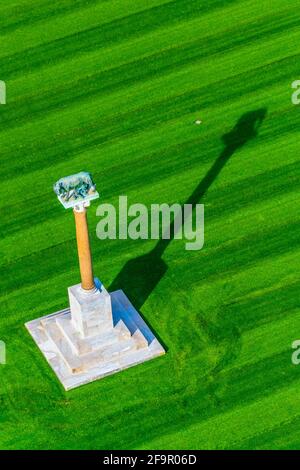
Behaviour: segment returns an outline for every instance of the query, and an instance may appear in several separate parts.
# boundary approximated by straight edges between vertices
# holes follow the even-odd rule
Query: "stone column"
[[[84,207],[77,208],[75,207],[73,211],[74,213],[76,229],[76,234],[78,253],[80,270],[81,278],[81,285],[83,289],[88,291],[95,288],[94,281],[92,265],[92,261],[90,247],[88,229],[87,221],[86,208]]]

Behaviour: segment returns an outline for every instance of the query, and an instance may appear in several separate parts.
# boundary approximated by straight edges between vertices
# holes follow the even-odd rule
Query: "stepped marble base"
[[[29,322],[25,325],[28,330],[65,389],[68,390],[101,378],[151,359],[166,352],[123,292],[119,290],[109,294],[100,283],[101,289],[91,295],[86,303],[79,285],[69,288],[70,308],[40,318]]]

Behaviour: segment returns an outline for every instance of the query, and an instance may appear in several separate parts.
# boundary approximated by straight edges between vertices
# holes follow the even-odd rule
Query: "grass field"
[[[291,343],[300,337],[300,246],[299,183],[300,171],[299,108],[291,104],[291,83],[300,77],[300,1],[260,0],[14,0],[0,2],[0,79],[7,83],[7,104],[0,107],[1,215],[0,219],[1,289],[0,339],[7,344],[7,364],[0,367],[0,449],[85,449],[300,448],[300,368],[291,364]],[[119,195],[128,195],[129,203],[198,202],[205,203],[205,245],[201,251],[185,251],[183,241],[174,240],[159,252],[155,241],[98,240],[96,236],[96,202],[88,212],[95,272],[107,287],[124,289],[169,351],[165,356],[69,392],[65,393],[23,325],[27,321],[67,307],[67,287],[79,282],[73,214],[61,208],[51,187],[59,177],[85,169],[92,172],[103,202],[117,204]],[[198,117],[204,121],[200,127],[193,123]],[[258,133],[252,132],[259,120]]]

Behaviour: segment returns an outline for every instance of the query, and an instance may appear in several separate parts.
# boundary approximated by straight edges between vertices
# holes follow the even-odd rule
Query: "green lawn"
[[[7,365],[0,365],[0,449],[61,449],[300,448],[300,368],[291,364],[291,343],[300,337],[300,215],[299,211],[300,145],[299,134],[300,108],[291,104],[291,83],[300,77],[300,1],[264,0],[12,0],[0,3],[0,79],[7,83],[7,104],[0,107],[0,170],[1,174],[0,227],[1,280],[0,337],[7,345]],[[67,287],[80,281],[72,211],[63,211],[51,188],[59,177],[82,170],[92,172],[103,202],[117,204],[119,195],[128,195],[129,203],[198,202],[205,203],[205,245],[201,251],[185,251],[183,241],[173,240],[158,257],[155,241],[98,240],[96,236],[96,202],[88,212],[95,272],[107,287],[124,289],[168,350],[167,355],[69,392],[64,391],[25,328],[24,322],[67,307]],[[251,134],[251,116],[263,115],[256,136]],[[243,133],[228,146],[222,136],[234,130]],[[226,158],[210,178],[209,169],[215,169],[225,152]],[[204,121],[200,127],[193,123],[198,117]]]

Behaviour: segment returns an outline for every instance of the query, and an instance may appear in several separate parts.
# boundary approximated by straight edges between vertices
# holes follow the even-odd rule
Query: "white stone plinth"
[[[101,287],[101,291],[96,287],[91,291],[85,291],[82,289],[80,284],[68,288],[69,301],[71,314],[71,321],[73,326],[80,334],[82,338],[96,335],[111,331],[113,327],[113,320],[110,295],[102,285]]]
[[[73,286],[68,289],[70,304],[70,308],[43,317],[29,322],[25,325],[65,389],[68,390],[117,372],[165,353],[165,351],[144,321],[121,290],[109,294],[98,281],[96,290],[88,293],[84,292],[79,285]]]

